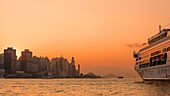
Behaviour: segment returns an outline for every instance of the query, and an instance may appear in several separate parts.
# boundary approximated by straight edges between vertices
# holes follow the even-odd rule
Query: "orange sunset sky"
[[[81,72],[85,73],[89,72],[93,72],[100,75],[104,75],[109,73],[113,73],[117,75],[130,76],[137,76],[137,74],[134,70],[134,65],[135,61],[132,54],[134,50],[137,51],[141,48],[138,46],[147,41],[147,39],[158,32],[158,25],[166,25],[170,23],[170,0],[0,0],[0,52],[3,53],[3,49],[11,46],[17,49],[17,55],[20,55],[20,52],[25,49],[29,49],[33,51],[33,55],[40,56],[48,56],[49,58],[56,57],[56,56],[60,58],[61,54],[65,57],[70,61],[71,57],[74,56],[77,64],[81,64]]]

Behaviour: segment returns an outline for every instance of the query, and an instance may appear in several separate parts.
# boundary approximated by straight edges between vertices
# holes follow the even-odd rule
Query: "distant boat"
[[[139,51],[138,53],[134,52],[134,57],[136,60],[135,67],[134,67],[137,72],[143,80],[170,80],[170,29],[164,29],[162,30],[160,25],[160,28],[159,33],[158,33],[150,38],[149,38],[147,43],[145,43]]]
[[[117,78],[122,79],[125,77],[120,76]]]

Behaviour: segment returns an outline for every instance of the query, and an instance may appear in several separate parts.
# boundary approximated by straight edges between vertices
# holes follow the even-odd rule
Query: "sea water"
[[[0,79],[0,96],[170,96],[170,83],[166,82],[144,82],[139,78],[122,78],[124,79],[112,78],[107,79],[105,78],[101,78],[99,79]]]

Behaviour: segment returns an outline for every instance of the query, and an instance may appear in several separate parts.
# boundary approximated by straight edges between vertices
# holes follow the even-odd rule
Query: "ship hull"
[[[141,78],[145,81],[170,81],[170,65],[159,65],[161,66],[156,66],[145,68],[141,68],[139,69],[135,68],[135,69]]]

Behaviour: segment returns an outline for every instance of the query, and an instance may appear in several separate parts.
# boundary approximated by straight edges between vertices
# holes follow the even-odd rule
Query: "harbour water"
[[[99,79],[0,79],[0,96],[170,96],[170,83],[166,82],[144,82],[139,78],[126,78],[122,79],[114,78],[110,79],[103,78]]]

